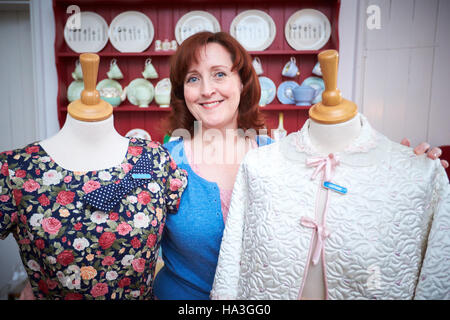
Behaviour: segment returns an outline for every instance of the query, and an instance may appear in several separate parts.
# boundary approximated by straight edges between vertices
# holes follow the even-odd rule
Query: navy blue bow
[[[117,183],[113,183],[101,187],[85,195],[83,199],[84,202],[96,208],[105,212],[112,211],[120,202],[122,198],[136,188],[144,184],[151,182],[153,177],[152,164],[147,153],[144,149],[139,159],[133,167],[131,171],[126,174],[124,178]]]

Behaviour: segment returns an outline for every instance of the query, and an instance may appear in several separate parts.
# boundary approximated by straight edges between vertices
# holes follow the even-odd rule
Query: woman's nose
[[[201,94],[204,96],[211,96],[215,91],[215,87],[211,80],[209,79],[203,79],[201,89]]]

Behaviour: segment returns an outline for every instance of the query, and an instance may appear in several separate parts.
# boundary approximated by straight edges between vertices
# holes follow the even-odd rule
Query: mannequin
[[[85,88],[82,93],[81,99],[73,102],[68,106],[68,112],[65,124],[59,132],[53,136],[40,142],[43,149],[62,167],[68,170],[75,171],[90,171],[103,169],[112,167],[121,163],[124,158],[127,151],[129,140],[121,135],[115,130],[112,112],[112,106],[100,98],[97,91],[95,90],[99,61],[98,55],[88,53],[79,55],[84,76]]]
[[[334,50],[326,50],[320,53],[318,57],[323,73],[325,88],[323,95],[322,102],[315,105],[309,110],[310,121],[308,129],[311,142],[319,153],[326,154],[341,152],[355,139],[359,136],[361,129],[361,121],[356,106],[353,102],[343,99],[340,91],[337,87],[338,52]],[[301,299],[325,299],[322,262],[320,260],[317,265],[310,263],[308,274],[302,293]],[[317,203],[318,213],[317,220],[322,222],[328,190],[321,188],[317,196]]]
[[[145,300],[153,298],[152,286],[161,237],[164,229],[166,215],[176,212],[182,194],[187,184],[187,174],[178,168],[166,149],[156,142],[143,139],[122,137],[114,128],[112,106],[101,99],[95,88],[99,61],[98,54],[81,54],[80,59],[84,76],[85,87],[80,98],[69,105],[66,123],[56,135],[39,143],[34,142],[24,147],[0,153],[0,239],[4,238],[12,232],[18,244],[23,264],[28,275],[32,296],[38,299],[63,299],[67,300],[94,299],[138,299]]]
[[[437,160],[432,161],[423,156],[415,156],[413,150],[392,141],[372,128],[364,115],[358,113],[355,103],[344,99],[336,88],[337,52],[328,50],[319,54],[325,85],[322,102],[309,109],[309,118],[300,130],[271,145],[248,152],[237,175],[226,225],[223,236],[211,297],[215,299],[450,299],[450,272],[445,262],[450,245],[450,235],[446,227],[450,222],[450,187],[444,169]]]

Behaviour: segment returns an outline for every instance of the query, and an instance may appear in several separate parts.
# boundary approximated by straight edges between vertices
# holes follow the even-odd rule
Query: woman
[[[184,137],[165,145],[178,165],[188,172],[190,187],[181,201],[178,213],[166,221],[162,247],[164,266],[156,276],[154,288],[155,296],[159,299],[208,299],[212,284],[229,202],[236,174],[240,163],[246,152],[251,148],[270,143],[270,138],[256,135],[256,130],[263,128],[263,123],[258,104],[260,93],[258,78],[252,67],[251,58],[240,44],[227,33],[217,33],[204,32],[193,35],[182,43],[172,60],[170,78],[172,85],[171,103],[172,111],[169,121],[169,131],[174,136],[175,130],[181,128],[185,129]]]

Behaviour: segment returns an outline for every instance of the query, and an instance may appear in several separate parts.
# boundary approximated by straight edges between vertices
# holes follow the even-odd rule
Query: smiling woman
[[[260,88],[258,79],[252,65],[252,59],[243,47],[227,33],[200,32],[183,41],[171,61],[170,80],[172,84],[171,101],[172,111],[168,120],[168,132],[174,137],[178,128],[188,132],[184,137],[165,144],[177,165],[188,172],[189,180],[185,195],[182,199],[177,214],[167,217],[163,235],[162,248],[164,266],[156,276],[154,287],[155,296],[159,299],[208,299],[214,277],[223,231],[236,174],[242,160],[248,150],[271,142],[270,138],[256,135],[257,130],[263,128],[264,122],[259,109]]]

